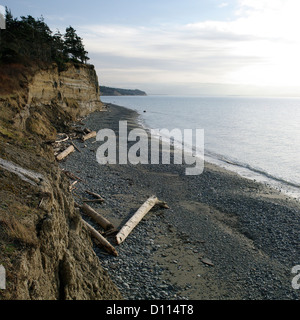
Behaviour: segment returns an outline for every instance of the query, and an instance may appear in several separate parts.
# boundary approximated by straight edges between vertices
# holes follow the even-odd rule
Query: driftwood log
[[[103,202],[105,201],[99,194],[86,190],[86,194],[87,192],[90,196],[91,195],[96,198],[96,202]],[[90,201],[95,202],[95,200],[83,200],[86,201]]]
[[[85,225],[89,231],[91,235],[106,251],[115,256],[118,256],[118,252],[116,250],[101,234],[85,221],[83,220],[82,220]]]
[[[82,140],[85,141],[93,137],[96,137],[97,133],[96,131],[93,131],[87,134],[82,137]]]
[[[92,208],[86,204],[85,203],[81,206],[79,206],[82,211],[89,216],[96,222],[105,230],[113,229],[114,227],[112,223],[110,222],[104,217]]]
[[[75,151],[74,147],[75,146],[71,145],[69,147],[62,152],[58,154],[56,158],[57,158],[58,162],[59,161],[63,159],[71,153]]]
[[[166,202],[161,201],[155,196],[151,196],[151,197],[147,199],[144,203],[135,213],[126,223],[121,229],[116,236],[116,240],[117,244],[121,244],[127,237],[136,226],[143,218],[155,205],[159,205],[160,207],[168,209],[169,208],[166,203]]]

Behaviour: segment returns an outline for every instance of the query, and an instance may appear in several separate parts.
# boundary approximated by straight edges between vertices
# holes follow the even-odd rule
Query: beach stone
[[[260,299],[268,297],[274,299],[296,299],[300,295],[290,286],[290,271],[281,266],[296,264],[296,259],[299,255],[299,228],[295,222],[299,220],[299,209],[292,210],[290,203],[283,198],[284,204],[274,204],[271,198],[258,197],[262,189],[243,179],[206,168],[201,176],[184,176],[184,168],[174,166],[150,165],[144,166],[115,166],[109,165],[101,166],[101,170],[95,170],[95,156],[86,148],[80,154],[75,153],[62,164],[70,171],[81,170],[81,177],[85,176],[84,171],[93,178],[88,181],[88,186],[79,185],[76,191],[83,199],[85,188],[97,191],[108,201],[100,207],[108,210],[107,218],[117,218],[118,223],[124,223],[130,215],[134,213],[145,198],[154,192],[162,199],[172,205],[172,209],[165,211],[160,210],[147,216],[147,221],[142,220],[118,250],[120,256],[116,259],[106,255],[98,255],[100,260],[105,262],[108,272],[119,288],[125,299],[148,299],[152,296],[158,299],[190,298],[190,291],[185,298],[177,294],[184,288],[173,285],[177,275],[171,275],[170,270],[178,269],[178,260],[182,266],[180,274],[184,271],[192,277],[197,299],[202,298],[205,291],[199,288],[200,283],[199,278],[211,285],[215,285],[213,272],[200,275],[202,270],[190,269],[190,259],[187,263],[176,254],[178,249],[185,251],[197,261],[211,267],[215,266],[211,259],[206,258],[204,252],[210,253],[218,262],[218,275],[226,284],[226,292],[207,291],[207,298],[235,299],[236,274],[240,283],[237,292],[244,299]],[[105,114],[93,114],[86,121],[87,127],[97,130]],[[112,116],[104,125],[111,127],[118,125],[119,117]],[[229,233],[224,233],[223,225],[236,235],[243,236],[235,238]],[[178,178],[174,185],[171,177],[163,175],[176,173]],[[120,108],[128,120],[133,112]],[[162,267],[155,267],[158,258]],[[255,271],[251,272],[248,266],[255,267]],[[129,187],[127,178],[133,181]],[[207,212],[202,211],[202,207],[207,207]],[[167,288],[161,287],[162,284],[171,286]],[[242,240],[247,239],[247,247]],[[160,246],[154,245],[154,239]],[[265,261],[265,256],[272,258]],[[132,287],[127,289],[125,283]],[[113,264],[118,267],[109,268]],[[262,287],[268,288],[263,292]],[[165,238],[162,243],[160,237]],[[274,195],[273,189],[270,194]],[[98,249],[97,254],[102,251]]]

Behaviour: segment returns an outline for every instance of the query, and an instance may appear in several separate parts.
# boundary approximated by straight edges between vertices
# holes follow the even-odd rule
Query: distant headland
[[[136,89],[129,89],[113,88],[104,86],[100,86],[100,95],[105,96],[145,96],[147,95],[146,92]]]

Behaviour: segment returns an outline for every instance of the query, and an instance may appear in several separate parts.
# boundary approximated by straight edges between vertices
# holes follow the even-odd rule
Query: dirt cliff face
[[[121,295],[104,270],[93,249],[93,244],[89,234],[82,222],[80,214],[74,207],[74,201],[69,191],[69,182],[56,163],[51,145],[47,142],[55,139],[57,131],[68,129],[68,123],[77,117],[102,108],[98,93],[98,83],[96,74],[92,66],[70,64],[66,71],[59,73],[55,65],[24,76],[26,85],[22,84],[22,89],[0,97],[0,263],[5,267],[7,276],[6,290],[0,290],[0,298],[5,299],[120,299]]]
[[[31,104],[40,102],[44,104],[50,104],[53,102],[60,104],[64,110],[74,116],[78,116],[85,115],[99,109],[102,105],[99,99],[99,95],[100,95],[97,76],[93,66],[80,64],[81,65],[69,64],[67,70],[59,72],[56,65],[51,65],[53,67],[41,70],[34,75],[28,87],[28,104]]]

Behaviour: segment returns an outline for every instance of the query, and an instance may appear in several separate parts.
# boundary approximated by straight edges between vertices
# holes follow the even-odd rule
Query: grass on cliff
[[[33,188],[12,174],[0,168],[0,248],[0,263],[6,268],[6,277],[7,287],[17,279],[18,275],[14,266],[19,259],[22,253],[38,246],[38,242],[37,231],[35,225],[35,220],[39,217],[40,213],[37,208],[41,197]],[[0,290],[0,299],[11,299],[13,294],[14,293],[7,290]]]
[[[32,76],[34,72],[34,67],[20,63],[11,63],[9,64],[0,64],[0,84],[1,82],[0,91],[0,95],[4,96],[9,95],[13,92],[19,91],[25,88],[27,84],[28,80],[28,76],[30,75]]]

